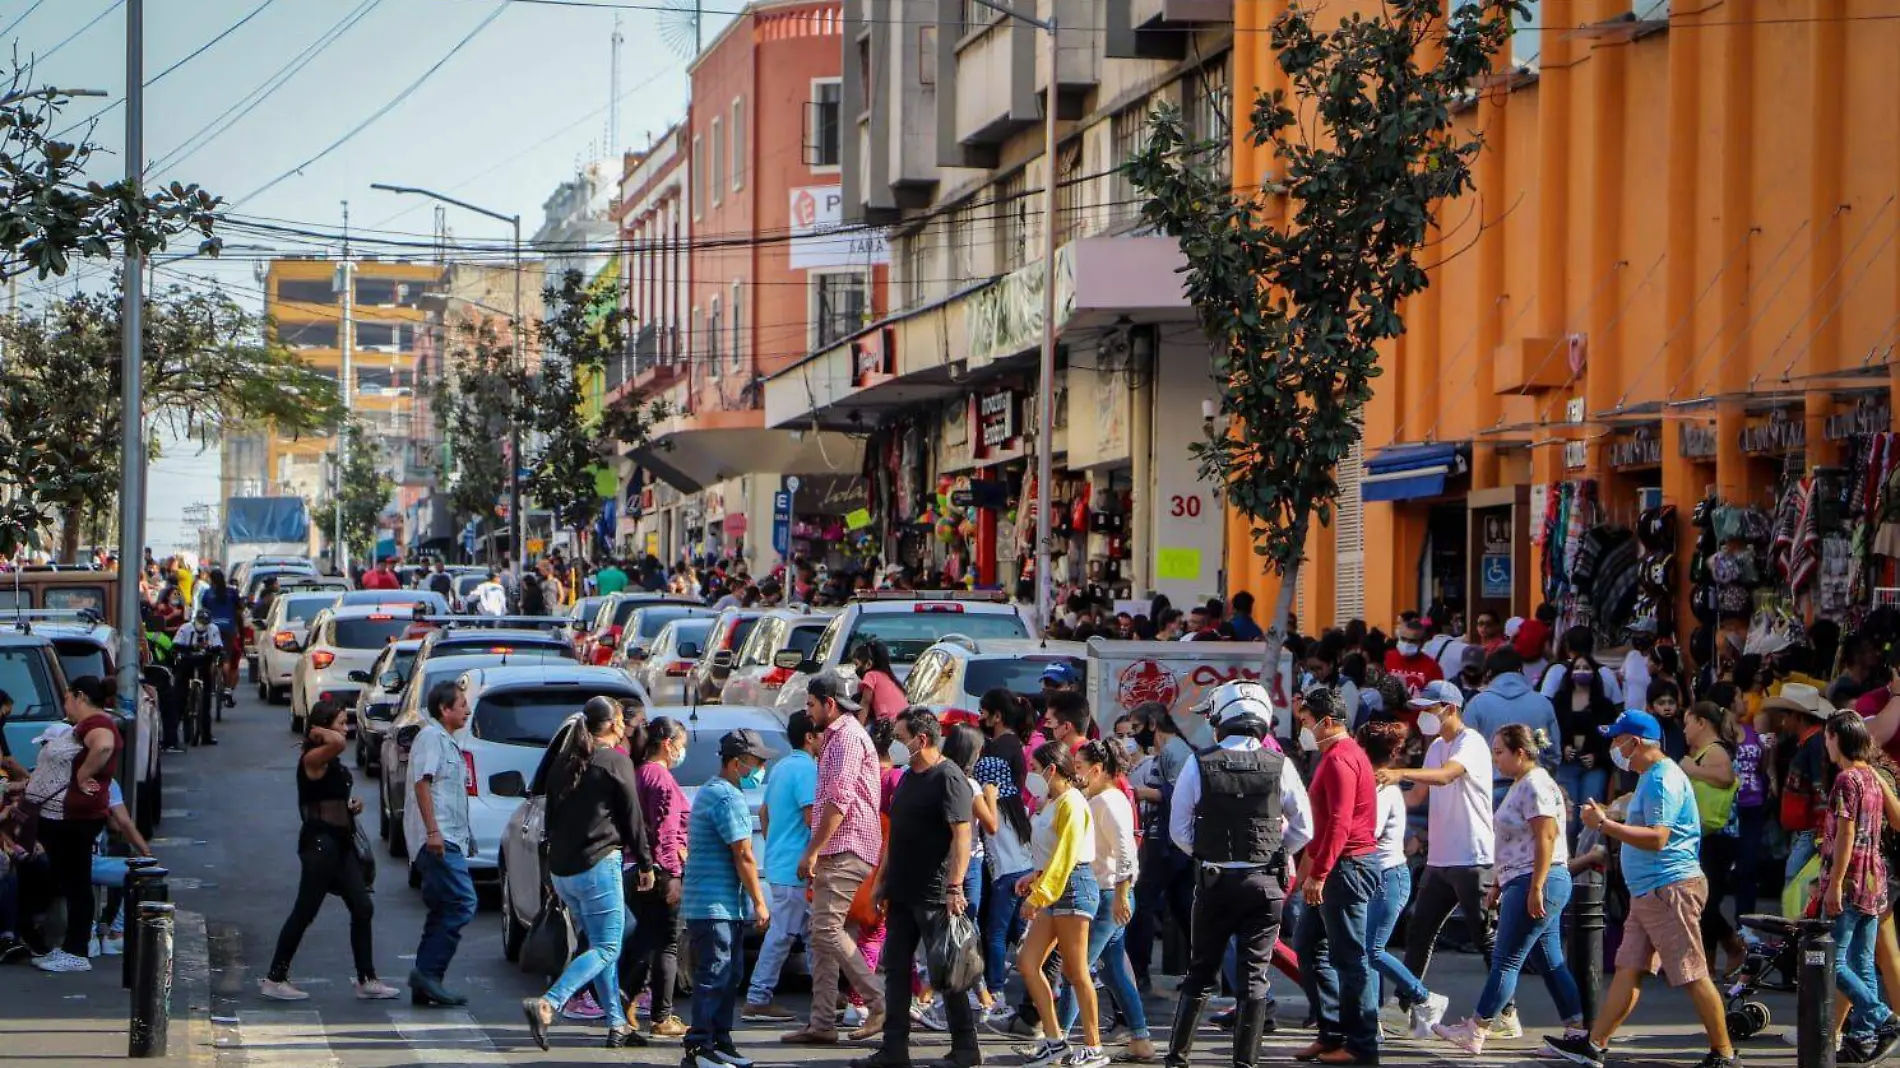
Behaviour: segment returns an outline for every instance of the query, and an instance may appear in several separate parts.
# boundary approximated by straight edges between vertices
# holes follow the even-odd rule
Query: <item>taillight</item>
[[[677,661],[667,666],[665,674],[670,677],[681,677],[690,674],[694,666],[693,662],[687,661]]]
[[[963,723],[978,725],[980,721],[980,715],[967,710],[952,708],[944,711],[939,718],[941,723],[945,726],[951,726]]]
[[[289,651],[296,643],[296,634],[288,629],[276,633],[273,637],[273,643],[277,649]]]
[[[782,687],[790,678],[793,673],[793,669],[780,667],[772,667],[761,679],[762,685],[774,689]]]
[[[477,796],[478,792],[474,758],[471,753],[464,750],[462,754],[466,775],[466,792],[469,797]]]
[[[335,654],[326,650],[319,650],[311,654],[313,666],[318,669],[326,669],[335,661]]]

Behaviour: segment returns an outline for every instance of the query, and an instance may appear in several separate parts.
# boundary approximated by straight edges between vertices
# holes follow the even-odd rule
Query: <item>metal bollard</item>
[[[128,1056],[132,1058],[165,1057],[169,1027],[169,1003],[173,980],[174,904],[147,900],[140,905],[136,926],[140,966],[133,988],[130,1019]]]
[[[129,866],[125,882],[125,900],[122,905],[129,924],[137,918],[139,906],[147,902],[163,902],[169,899],[167,879],[169,871],[154,861],[134,868]],[[132,989],[137,969],[138,940],[134,937],[128,937],[123,948],[122,963],[122,987]]]
[[[1573,886],[1571,899],[1562,918],[1569,928],[1565,950],[1568,965],[1577,983],[1586,1027],[1593,1025],[1596,1018],[1603,978],[1603,934],[1605,927],[1605,885],[1600,880],[1590,883],[1578,883]]]
[[[1799,945],[1800,959],[1797,1008],[1797,1063],[1804,1068],[1835,1068],[1837,1053],[1833,1021],[1832,1001],[1835,996],[1836,944],[1825,921],[1804,921]]]

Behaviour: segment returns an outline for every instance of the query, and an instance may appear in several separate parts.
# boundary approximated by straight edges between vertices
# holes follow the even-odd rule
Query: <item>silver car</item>
[[[663,626],[642,660],[627,669],[630,676],[640,681],[650,695],[669,703],[692,704],[692,676],[711,634],[715,621],[707,616],[676,620]]]
[[[779,689],[793,673],[791,669],[777,667],[774,662],[779,653],[789,650],[798,653],[801,659],[810,656],[834,613],[794,607],[768,609],[755,624],[734,657],[721,692],[721,702],[736,705],[773,706]]]

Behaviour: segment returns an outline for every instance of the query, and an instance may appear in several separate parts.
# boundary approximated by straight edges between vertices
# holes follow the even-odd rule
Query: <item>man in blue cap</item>
[[[1639,775],[1626,821],[1613,820],[1598,801],[1587,801],[1580,814],[1584,823],[1623,844],[1622,869],[1631,897],[1613,980],[1590,1033],[1571,1033],[1546,1039],[1547,1046],[1573,1064],[1602,1066],[1609,1041],[1633,1009],[1643,979],[1661,969],[1670,984],[1687,992],[1712,1046],[1696,1068],[1738,1068],[1739,1062],[1727,1031],[1723,1001],[1711,979],[1698,925],[1709,891],[1699,863],[1700,817],[1688,777],[1662,750],[1662,724],[1648,712],[1629,710],[1601,731],[1610,742],[1612,758],[1619,768]]]
[[[1057,692],[1076,691],[1080,689],[1081,677],[1073,664],[1065,660],[1053,662],[1042,672],[1040,680],[1044,697]]]

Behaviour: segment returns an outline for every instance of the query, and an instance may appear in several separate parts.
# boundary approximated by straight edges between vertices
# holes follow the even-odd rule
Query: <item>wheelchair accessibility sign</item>
[[[1508,554],[1486,554],[1481,558],[1480,579],[1481,590],[1480,596],[1487,599],[1509,599],[1512,595],[1512,557]]]

